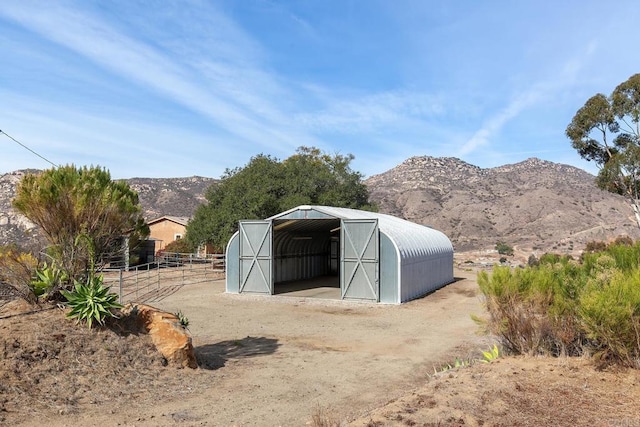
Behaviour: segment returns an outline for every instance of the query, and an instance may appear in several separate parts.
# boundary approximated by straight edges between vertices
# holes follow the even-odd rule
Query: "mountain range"
[[[527,252],[562,252],[574,254],[583,249],[586,242],[593,240],[610,240],[623,235],[638,239],[640,234],[630,205],[624,197],[601,190],[595,184],[595,177],[579,168],[532,158],[519,163],[483,169],[455,158],[438,158],[424,156],[410,158],[387,172],[366,179],[372,200],[377,203],[381,211],[441,230],[452,240],[457,251],[493,249],[498,240],[518,247]]]
[[[372,201],[378,205],[380,212],[391,214],[443,231],[452,241],[457,252],[476,251],[492,251],[497,241],[503,241],[524,253],[558,252],[576,254],[591,240],[610,240],[622,235],[636,239],[640,238],[640,233],[629,204],[623,197],[600,190],[595,184],[593,175],[572,166],[531,158],[519,163],[492,168],[481,168],[455,158],[440,158],[422,156],[410,158],[386,172],[365,179]],[[202,177],[181,178],[132,178],[127,181],[138,194],[146,219],[152,219],[165,215],[191,217],[197,206],[204,202],[207,188],[218,180]],[[0,176],[0,244],[11,242],[29,243],[36,239],[33,224],[13,209],[11,203],[17,183],[27,171],[21,170]]]

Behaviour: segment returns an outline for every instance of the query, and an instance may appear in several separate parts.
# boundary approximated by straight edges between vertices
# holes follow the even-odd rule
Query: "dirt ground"
[[[493,342],[480,334],[470,315],[484,313],[473,272],[455,271],[460,280],[424,298],[398,306],[333,301],[283,296],[268,297],[224,294],[224,281],[180,287],[151,304],[172,313],[179,310],[187,316],[200,368],[196,370],[165,367],[146,336],[138,336],[113,325],[96,333],[74,326],[58,308],[18,316],[15,301],[0,308],[0,425],[108,426],[280,426],[331,425],[381,426],[392,425],[541,425],[640,426],[640,376],[636,370],[598,372],[583,360],[518,358],[502,357],[496,362],[434,373],[456,359],[474,359]]]

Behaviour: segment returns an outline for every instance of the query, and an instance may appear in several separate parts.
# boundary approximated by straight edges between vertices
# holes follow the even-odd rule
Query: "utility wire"
[[[58,165],[52,162],[25,145],[1,130],[0,129],[0,134],[3,134],[21,146],[37,156],[42,159],[49,163],[55,167],[58,167]]]

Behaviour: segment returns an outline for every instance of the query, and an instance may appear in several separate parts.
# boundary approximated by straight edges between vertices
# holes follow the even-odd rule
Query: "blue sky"
[[[284,160],[300,145],[315,146],[329,153],[354,154],[353,168],[368,176],[384,172],[412,156],[451,156],[485,168],[514,163],[533,157],[574,165],[596,173],[596,168],[580,159],[563,133],[569,121],[589,97],[599,92],[610,94],[615,86],[640,71],[640,8],[636,1],[504,1],[356,0],[86,1],[20,1],[0,3],[0,129],[56,164],[99,165],[108,168],[114,178],[200,176],[219,177],[225,169],[245,165],[251,157],[262,152]],[[0,174],[22,168],[48,168],[49,164],[0,134]]]

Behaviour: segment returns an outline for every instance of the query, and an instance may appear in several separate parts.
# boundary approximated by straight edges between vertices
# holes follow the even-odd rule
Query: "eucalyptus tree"
[[[67,165],[46,170],[38,174],[28,174],[24,176],[17,188],[13,206],[41,228],[50,245],[49,252],[60,268],[64,270],[70,279],[78,278],[87,273],[91,267],[100,268],[111,253],[120,251],[122,247],[123,237],[127,236],[130,241],[137,241],[148,236],[149,230],[144,220],[137,193],[124,181],[113,181],[108,170],[98,167],[78,167]]]
[[[596,183],[602,189],[625,196],[629,200],[636,217],[636,221],[640,227],[639,187],[640,183],[640,74],[635,74],[626,81],[618,85],[609,97],[602,94],[597,94],[588,99],[584,106],[579,109],[566,129],[566,134],[581,157],[596,164],[599,170]]]

